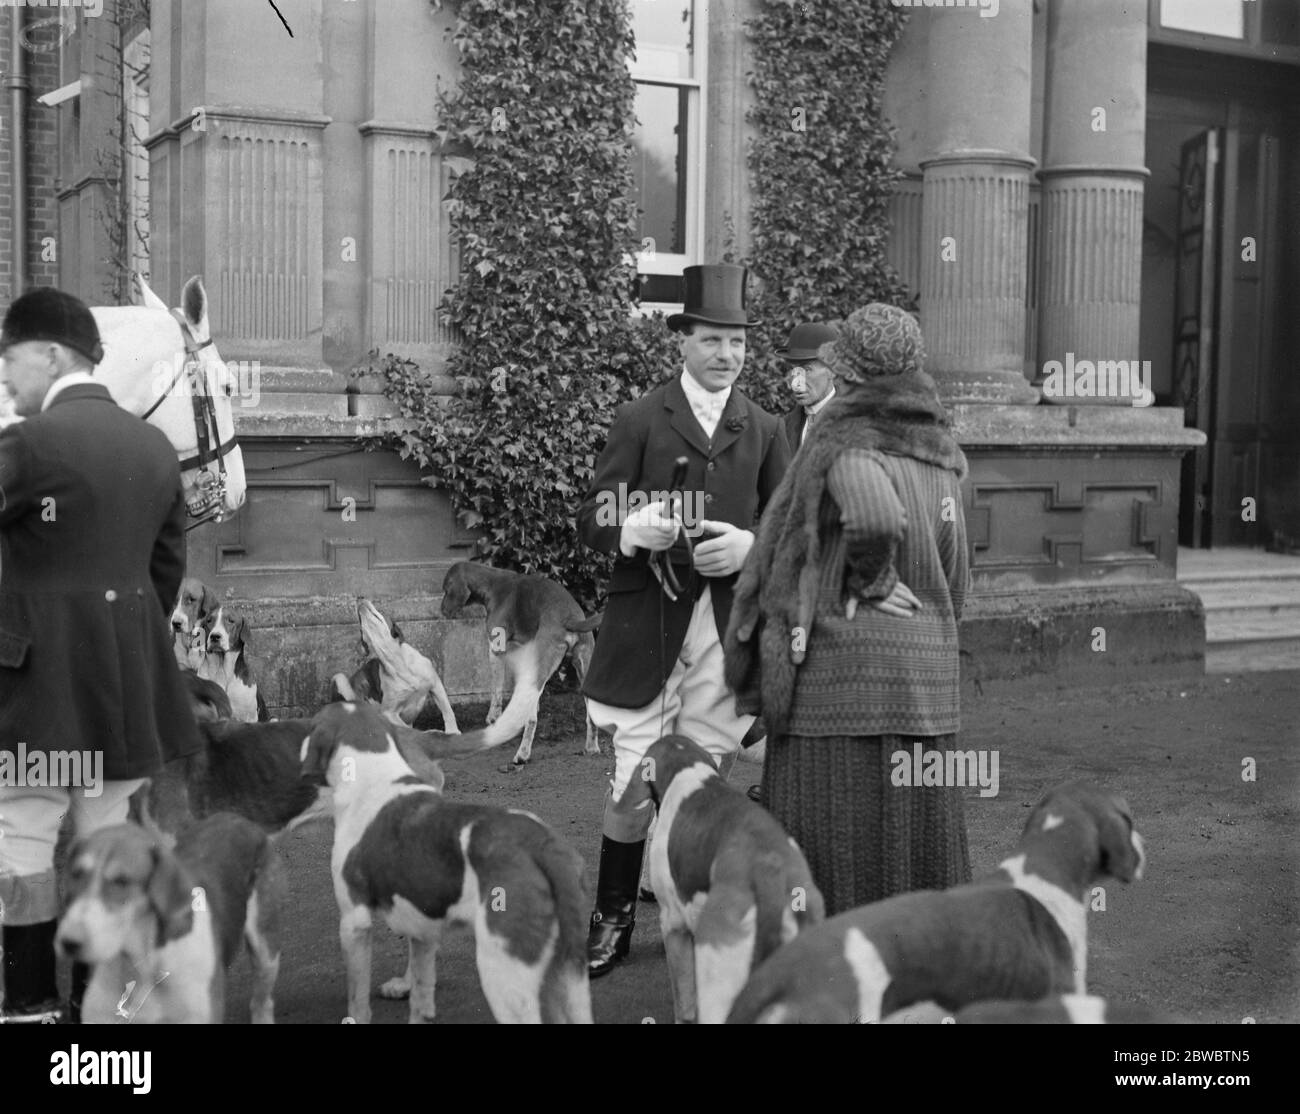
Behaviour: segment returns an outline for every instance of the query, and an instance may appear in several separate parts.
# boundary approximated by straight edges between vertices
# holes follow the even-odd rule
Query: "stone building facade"
[[[1296,325],[1272,307],[1300,261],[1300,222],[1281,185],[1296,167],[1300,43],[1288,0],[1215,1],[1229,16],[1206,16],[1202,0],[1001,0],[997,4],[915,7],[890,63],[885,109],[899,130],[891,260],[919,299],[931,362],[973,464],[966,505],[976,590],[962,631],[968,677],[1077,682],[1200,672],[1204,640],[1201,607],[1174,579],[1178,544],[1264,544],[1263,528],[1300,535],[1297,428]],[[233,601],[250,603],[272,703],[282,712],[319,703],[330,674],[356,662],[355,597],[373,596],[436,661],[452,693],[482,692],[486,663],[475,627],[436,618],[441,575],[473,545],[444,498],[395,455],[361,448],[392,416],[366,369],[371,349],[414,358],[442,390],[450,336],[436,310],[458,264],[441,202],[458,159],[438,142],[436,93],[458,79],[450,7],[419,0],[308,0],[293,7],[290,36],[266,0],[152,1],[148,23],[90,18],[88,8],[62,8],[51,51],[32,53],[6,84],[26,118],[26,266],[21,282],[52,282],[101,302],[106,244],[92,213],[107,205],[148,231],[128,240],[157,292],[173,302],[190,273],[204,275],[220,354],[257,372],[236,416],[250,481],[248,505],[235,519],[191,534],[191,569]],[[648,304],[674,301],[681,267],[748,246],[747,72],[751,67],[744,22],[761,0],[631,0],[638,35],[637,186],[645,214],[642,294]],[[1052,369],[1079,370],[1079,361],[1149,363],[1154,406],[1072,395]],[[138,171],[115,190],[93,171],[94,140],[118,129]],[[0,13],[0,51],[8,48],[43,12],[16,7]],[[122,97],[107,97],[103,56],[127,58]],[[37,263],[44,221],[57,227],[58,259]],[[9,120],[0,131],[0,176],[11,172]],[[1254,271],[1233,245],[1254,236]],[[1233,510],[1255,498],[1254,519]]]

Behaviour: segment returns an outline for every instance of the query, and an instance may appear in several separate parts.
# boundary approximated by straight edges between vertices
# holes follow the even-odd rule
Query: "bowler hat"
[[[822,345],[838,340],[839,332],[832,326],[819,323],[802,323],[793,328],[784,346],[776,348],[774,353],[790,364],[807,362],[818,358],[818,351]]]
[[[103,359],[104,353],[95,319],[86,305],[77,298],[54,288],[44,287],[31,290],[12,302],[5,316],[0,334],[0,355],[13,345],[27,341],[48,341],[60,343],[78,352],[96,365]]]
[[[683,272],[684,288],[684,307],[682,312],[670,315],[666,320],[670,330],[679,331],[682,325],[692,321],[735,327],[752,327],[761,323],[749,319],[745,304],[745,290],[748,272],[745,267],[729,264],[712,264],[686,267]]]

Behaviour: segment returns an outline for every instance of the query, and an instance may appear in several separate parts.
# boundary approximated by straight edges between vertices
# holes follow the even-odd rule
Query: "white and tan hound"
[[[588,617],[566,589],[555,581],[537,575],[523,575],[467,560],[453,565],[444,577],[442,611],[445,618],[460,618],[468,606],[479,603],[487,609],[485,626],[493,672],[493,690],[487,721],[490,725],[501,715],[506,668],[514,678],[510,705],[518,703],[528,709],[527,726],[513,762],[517,767],[530,760],[541,692],[567,655],[571,657],[579,685],[584,679],[595,647],[592,632],[600,625],[600,616]],[[586,727],[585,754],[599,754],[597,730],[588,716]]]
[[[198,675],[221,686],[226,692],[233,710],[233,718],[246,723],[267,722],[270,718],[247,656],[250,628],[248,621],[222,605],[203,618],[199,628],[203,634],[203,658],[197,668]]]
[[[171,615],[171,625],[173,633],[174,652],[179,665],[196,671],[202,662],[204,650],[201,622],[221,605],[214,591],[197,578],[188,577],[182,580],[176,604]]]
[[[84,1023],[223,1023],[225,1012],[225,977],[243,938],[253,966],[252,1022],[274,1022],[273,992],[280,961],[281,912],[288,893],[282,862],[265,833],[247,819],[218,813],[185,832],[172,852],[159,839],[133,823],[104,828],[77,841],[69,853],[68,878],[69,900],[57,932],[56,945],[65,957],[94,966],[81,1008]]]
[[[350,676],[340,673],[332,678],[332,699],[377,703],[383,711],[395,713],[404,723],[413,724],[432,699],[442,715],[445,733],[458,733],[459,727],[444,685],[432,661],[407,641],[397,623],[388,621],[371,600],[360,598],[356,604],[362,642],[369,659]]]
[[[581,859],[549,828],[529,812],[445,801],[436,789],[415,777],[400,752],[392,724],[370,705],[346,703],[328,705],[317,717],[302,750],[303,774],[325,780],[334,791],[335,836],[331,864],[340,915],[340,936],[347,972],[349,1016],[358,1024],[371,1021],[371,921],[376,912],[409,941],[410,1023],[434,1019],[436,954],[442,929],[447,922],[467,924],[474,933],[477,968],[485,996],[497,1022],[591,1023],[592,1019],[586,960],[588,897],[583,888]],[[454,746],[482,733],[442,737]]]
[[[1076,781],[1051,790],[1030,814],[1017,852],[986,879],[947,890],[911,892],[845,912],[800,935],[757,970],[735,1003],[729,1022],[873,1022],[918,1003],[931,1002],[950,1013],[974,1002],[994,999],[1035,1000],[1061,993],[1086,994],[1086,897],[1092,884],[1109,876],[1125,882],[1140,879],[1146,861],[1142,842],[1123,798]]]
[[[671,735],[652,743],[617,807],[630,810],[654,800],[658,817],[650,850],[650,874],[659,905],[677,1022],[722,1023],[753,969],[802,931],[824,919],[824,902],[800,849],[766,810],[726,784],[707,752],[685,736]]]

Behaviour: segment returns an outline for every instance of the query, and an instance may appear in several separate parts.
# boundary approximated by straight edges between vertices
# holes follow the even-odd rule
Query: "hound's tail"
[[[579,620],[575,619],[565,619],[564,626],[566,631],[574,633],[582,633],[594,631],[600,627],[603,617],[603,613],[599,613],[593,616]]]
[[[591,898],[583,883],[583,862],[579,855],[548,828],[546,837],[533,858],[548,881],[553,895],[558,933],[553,956],[544,975],[540,992],[541,1020],[545,1023],[592,1024],[593,1020],[587,966],[587,940]]]
[[[401,732],[403,738],[431,760],[462,756],[494,748],[518,739],[535,712],[535,702],[513,697],[495,723],[460,735],[437,731],[419,731],[408,727]]]

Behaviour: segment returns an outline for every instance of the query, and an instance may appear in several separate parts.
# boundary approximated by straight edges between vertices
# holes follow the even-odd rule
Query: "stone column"
[[[1143,197],[1144,181],[1146,26],[1145,6],[1126,0],[1051,0],[1049,9],[1042,212],[1043,246],[1040,304],[1039,381],[1047,361],[1060,362],[1063,374],[1047,378],[1043,401],[1071,405],[1104,402],[1131,405],[1135,392],[1099,398],[1060,392],[1068,371],[1080,361],[1138,361]]]
[[[910,19],[926,21],[930,90],[927,125],[929,157],[923,159],[921,314],[927,349],[927,367],[938,382],[942,396],[949,402],[1032,403],[1038,396],[1024,377],[1026,250],[1029,180],[1035,162],[1030,156],[1032,13],[1030,0],[1003,0],[991,17],[992,7],[913,8]]]
[[[703,263],[720,261],[729,247],[742,259],[751,249],[750,219],[752,192],[747,161],[747,145],[753,129],[746,119],[746,112],[754,102],[754,93],[745,76],[752,68],[752,49],[743,24],[757,13],[758,0],[724,0],[707,4],[708,59],[706,99],[707,152],[704,178],[708,185],[705,198]]]

